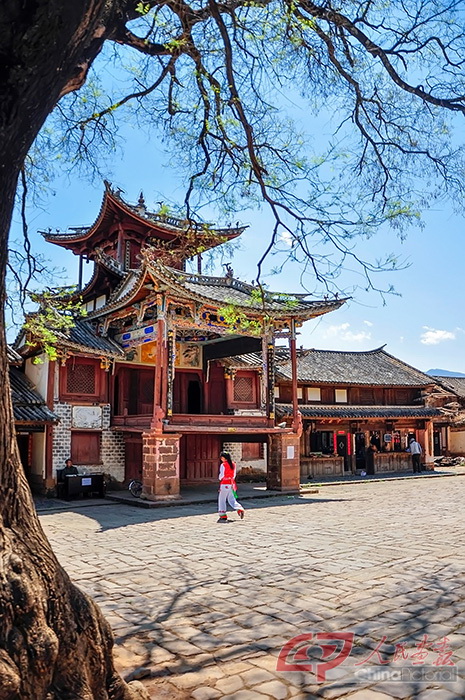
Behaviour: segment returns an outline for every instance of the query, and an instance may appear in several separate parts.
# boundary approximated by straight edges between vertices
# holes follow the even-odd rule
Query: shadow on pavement
[[[233,510],[228,510],[228,524],[217,523],[217,507],[215,501],[182,505],[171,504],[170,506],[147,509],[135,507],[122,503],[105,500],[94,504],[90,498],[85,504],[67,502],[64,506],[50,507],[42,509],[36,506],[39,517],[60,512],[78,514],[98,522],[102,531],[126,527],[133,524],[171,520],[201,515],[209,515],[212,519],[212,524],[220,530],[231,526],[235,523],[247,523],[249,519],[253,518],[253,510],[284,506],[310,506],[314,508],[323,503],[351,501],[355,499],[349,497],[343,498],[316,497],[297,495],[286,495],[282,495],[263,498],[243,499],[246,512],[246,517],[242,522]],[[237,500],[241,499],[240,492]]]

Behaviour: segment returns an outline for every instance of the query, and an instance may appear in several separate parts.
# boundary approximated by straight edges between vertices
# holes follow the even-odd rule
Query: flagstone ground
[[[464,582],[465,478],[457,477],[321,486],[318,494],[247,500],[246,519],[217,525],[214,503],[146,510],[116,503],[80,508],[70,503],[67,511],[42,513],[41,521],[57,555],[73,580],[97,601],[114,629],[118,667],[122,672],[140,676],[155,698],[179,698],[241,700],[322,698],[360,700],[451,700],[465,697],[465,595]],[[344,663],[326,672],[323,683],[315,678],[322,656],[313,633],[354,633],[354,647]],[[304,670],[276,670],[281,647],[298,635],[310,635]],[[392,657],[396,643],[403,649],[403,659]],[[422,652],[422,640],[434,646]],[[453,653],[448,659],[445,644]]]

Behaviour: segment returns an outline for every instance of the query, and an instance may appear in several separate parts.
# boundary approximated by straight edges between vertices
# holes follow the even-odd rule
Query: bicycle
[[[143,485],[141,481],[137,479],[132,479],[129,484],[128,487],[129,492],[136,498],[140,498],[143,489]]]

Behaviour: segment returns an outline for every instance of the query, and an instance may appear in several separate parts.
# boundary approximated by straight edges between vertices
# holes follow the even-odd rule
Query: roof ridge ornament
[[[143,191],[141,191],[139,197],[137,206],[135,208],[137,212],[141,215],[145,215],[146,211],[147,213],[147,208],[145,202]]]

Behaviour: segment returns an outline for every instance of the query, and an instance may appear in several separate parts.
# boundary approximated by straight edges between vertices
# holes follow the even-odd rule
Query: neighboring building
[[[430,466],[434,460],[435,420],[442,421],[438,397],[446,396],[434,379],[385,352],[383,347],[367,352],[330,351],[310,349],[299,352],[297,358],[298,400],[304,426],[301,444],[301,472],[303,477],[363,471],[377,473],[411,470],[410,456],[406,451],[410,437],[415,437],[423,447],[423,463]],[[289,359],[277,368],[279,391],[276,409],[278,416],[287,417],[293,412],[289,403],[292,387],[292,367]]]
[[[296,491],[299,485],[299,443],[301,426],[296,409],[290,427],[275,426],[274,395],[274,337],[288,338],[291,356],[295,357],[296,328],[306,321],[337,309],[345,300],[306,301],[306,295],[260,293],[258,289],[234,278],[229,268],[225,277],[213,277],[185,272],[185,264],[200,244],[205,251],[240,235],[242,228],[216,230],[147,211],[142,196],[137,206],[129,206],[107,185],[100,213],[92,226],[57,234],[45,233],[45,239],[80,256],[80,283],[83,259],[94,262],[94,274],[79,294],[89,314],[68,332],[57,332],[58,361],[52,362],[43,356],[43,364],[33,364],[33,358],[43,352],[24,331],[15,345],[26,362],[26,371],[60,419],[58,426],[47,429],[42,470],[44,487],[53,488],[57,472],[69,455],[82,470],[109,473],[121,483],[135,477],[143,477],[145,497],[152,499],[176,497],[182,484],[217,480],[219,452],[226,447],[234,451],[236,446],[259,459],[265,455],[264,445],[269,445],[267,472],[268,487]],[[247,351],[259,354],[258,370],[228,371],[224,359]]]
[[[438,383],[446,394],[446,399],[442,401],[441,405],[443,408],[443,423],[439,437],[440,441],[435,441],[435,455],[445,454],[449,456],[465,456],[465,377],[461,376],[445,376],[433,375],[433,379]]]
[[[276,347],[276,383],[275,392],[277,421],[284,425],[290,424],[295,411],[292,398],[294,393],[303,425],[300,445],[301,461],[301,478],[350,474],[354,472],[380,473],[412,470],[411,459],[406,451],[410,437],[415,436],[424,448],[423,462],[430,466],[435,455],[447,453],[449,427],[448,406],[455,397],[434,378],[417,370],[379,348],[368,352],[354,352],[299,349],[296,356],[296,381],[294,387],[292,362],[288,348]],[[256,353],[225,359],[222,363],[232,372],[259,371],[260,358]]]
[[[42,488],[42,467],[45,457],[45,437],[46,429],[58,423],[58,417],[47,406],[43,398],[36,390],[33,384],[20,369],[23,363],[22,357],[9,346],[7,350],[9,366],[9,375],[18,447],[22,463],[28,480],[32,488]]]

